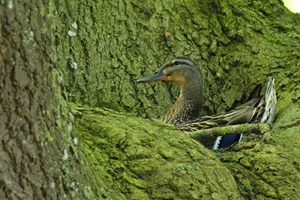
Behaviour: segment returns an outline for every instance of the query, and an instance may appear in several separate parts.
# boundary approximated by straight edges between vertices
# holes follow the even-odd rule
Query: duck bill
[[[160,69],[153,74],[142,78],[137,80],[137,83],[144,83],[158,81],[163,81],[167,79],[167,77],[163,74],[163,70],[161,69]]]

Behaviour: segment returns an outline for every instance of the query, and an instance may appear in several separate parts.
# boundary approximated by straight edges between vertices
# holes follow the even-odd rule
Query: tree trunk
[[[77,148],[78,139],[74,134],[73,117],[68,108],[64,92],[60,84],[63,78],[56,61],[58,57],[55,53],[54,39],[52,33],[50,17],[54,13],[47,1],[22,1],[22,3],[14,1],[2,1],[0,8],[0,64],[1,68],[0,85],[1,96],[0,101],[0,193],[0,199],[75,199],[84,199],[102,195],[100,190],[105,191],[105,185],[101,184],[101,178],[90,168],[80,171],[84,167],[89,165]],[[97,183],[93,183],[97,178]]]
[[[299,75],[300,39],[299,16],[288,11],[279,0],[263,1],[190,1],[137,1],[133,0],[93,1],[34,1],[26,0],[21,3],[14,1],[2,1],[0,7],[0,68],[1,72],[0,123],[1,154],[0,161],[0,199],[154,199],[242,199],[266,199],[299,198],[299,165],[300,153],[299,118],[300,80]],[[136,85],[136,79],[153,72],[166,60],[177,55],[188,56],[198,62],[204,75],[206,100],[204,113],[218,113],[234,107],[243,100],[257,83],[264,83],[269,74],[275,77],[279,100],[277,120],[273,127],[271,136],[249,139],[222,153],[215,154],[185,135],[155,120],[145,120],[141,118],[157,117],[168,109],[177,96],[178,88],[163,83]],[[67,101],[90,106],[104,107],[132,113],[138,117],[105,109],[93,109],[73,105],[76,127],[73,123],[73,116],[69,110]]]

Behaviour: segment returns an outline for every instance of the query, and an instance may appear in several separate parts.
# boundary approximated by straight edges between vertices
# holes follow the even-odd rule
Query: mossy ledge
[[[300,108],[291,102],[291,97],[287,95],[280,102],[278,106],[278,117],[272,128],[265,137],[251,136],[245,139],[240,143],[222,151],[213,151],[206,148],[187,134],[180,132],[172,125],[168,125],[156,119],[145,119],[126,113],[122,113],[104,108],[93,108],[71,104],[72,110],[75,117],[76,130],[81,143],[82,151],[98,171],[102,180],[99,183],[99,188],[103,189],[100,184],[105,183],[106,197],[110,192],[122,199],[263,199],[300,198],[296,188],[300,188],[299,168],[300,152],[300,134],[294,134],[300,132],[298,124],[292,121],[298,121],[297,116],[300,116]]]
[[[206,148],[201,144],[193,139],[188,135],[178,131],[174,126],[165,124],[157,120],[152,120],[139,118],[130,114],[119,113],[109,109],[91,108],[76,105],[72,104],[72,112],[74,113],[77,133],[82,143],[83,152],[90,161],[96,166],[111,192],[116,193],[122,199],[228,199],[241,199],[235,180],[227,168],[214,154],[214,152]]]

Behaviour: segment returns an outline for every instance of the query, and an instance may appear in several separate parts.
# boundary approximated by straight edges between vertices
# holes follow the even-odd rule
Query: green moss
[[[262,133],[265,127],[266,131],[264,137],[260,139],[259,137],[247,137],[240,143],[233,147],[234,151],[221,154],[219,154],[221,160],[225,163],[235,176],[236,181],[240,183],[240,192],[246,199],[281,199],[290,198],[297,199],[300,197],[297,188],[300,188],[299,176],[300,144],[300,135],[296,133],[300,133],[299,122],[300,111],[299,106],[292,104],[290,93],[283,93],[280,95],[285,97],[280,99],[278,106],[278,113],[276,122],[271,126],[271,130],[269,130],[268,126],[261,126]]]
[[[278,1],[248,3],[247,1],[182,1],[142,2],[133,0],[126,2],[115,1],[91,2],[60,1],[49,7],[59,16],[54,23],[60,25],[55,29],[58,59],[64,71],[65,80],[63,84],[71,101],[92,106],[106,107],[130,112],[143,117],[158,117],[171,106],[178,94],[178,90],[169,84],[161,83],[136,85],[135,80],[156,70],[166,59],[178,55],[189,56],[198,62],[204,75],[206,104],[205,108],[208,113],[222,112],[235,106],[246,98],[257,83],[264,84],[268,75],[274,75],[279,98],[278,119],[271,131],[267,131],[263,138],[253,137],[233,147],[233,151],[218,153],[224,164],[219,162],[213,153],[176,130],[155,120],[146,120],[104,109],[75,108],[77,131],[83,144],[83,152],[97,170],[106,184],[123,198],[148,199],[200,198],[231,199],[240,198],[239,193],[248,199],[300,198],[296,192],[299,187],[299,128],[299,74],[299,15],[292,14]],[[67,36],[73,22],[77,23],[79,28],[75,37]],[[98,174],[89,178],[99,185]],[[235,183],[225,166],[229,168],[236,181]],[[77,70],[71,67],[73,63],[79,64]],[[106,189],[103,195],[108,196],[110,190]]]
[[[100,174],[104,177],[107,184],[111,189],[121,196],[125,196],[129,199],[157,199],[162,198],[197,199],[201,196],[204,198],[211,198],[211,193],[213,190],[214,196],[226,198],[229,197],[238,198],[239,194],[234,180],[227,169],[217,160],[212,151],[205,148],[187,135],[176,130],[174,126],[166,125],[157,120],[145,120],[128,114],[120,113],[107,109],[93,109],[85,107],[80,107],[73,105],[73,110],[75,118],[77,130],[83,145],[85,154],[97,168]]]
[[[49,133],[48,131],[45,137],[47,139],[45,140],[52,142],[54,139],[51,135],[50,131]]]
[[[177,131],[173,125],[167,125],[157,120],[146,120],[136,117],[131,114],[120,113],[107,109],[89,108],[72,105],[77,129],[84,147],[87,156],[102,176],[108,187],[118,195],[131,199],[166,198],[196,199],[201,198],[240,198],[240,194],[245,198],[255,199],[298,198],[297,189],[299,185],[298,166],[300,158],[299,145],[300,138],[299,133],[298,118],[300,112],[299,107],[292,107],[290,95],[283,95],[287,98],[281,99],[278,108],[278,117],[276,123],[271,127],[267,125],[260,126],[260,132],[267,134],[263,137],[255,136],[247,137],[240,143],[231,147],[231,151],[225,150],[216,153],[224,164],[218,162],[213,152],[205,148],[187,135]],[[230,170],[236,180],[232,179],[225,166]],[[235,183],[239,183],[239,188],[236,187]],[[272,138],[272,140],[265,139]]]

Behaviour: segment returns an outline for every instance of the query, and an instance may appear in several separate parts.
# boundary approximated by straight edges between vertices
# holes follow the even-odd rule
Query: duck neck
[[[161,118],[161,120],[167,123],[170,123],[175,124],[185,120],[193,118],[199,115],[199,113],[202,107],[203,102],[202,87],[202,83],[201,79],[190,79],[192,80],[187,80],[185,83],[180,86],[180,94],[178,98],[169,111],[166,112]]]

